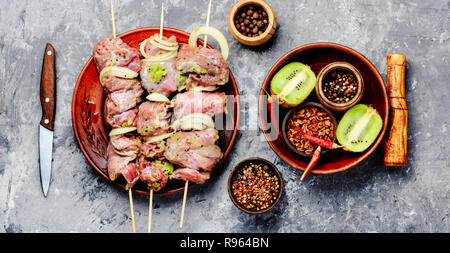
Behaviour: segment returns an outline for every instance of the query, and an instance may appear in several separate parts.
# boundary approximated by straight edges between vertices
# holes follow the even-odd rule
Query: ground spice
[[[234,22],[235,26],[239,32],[245,36],[251,37],[255,37],[261,35],[267,29],[268,25],[268,15],[260,6],[256,5],[247,5],[238,10],[234,18]]]
[[[307,106],[296,111],[291,117],[288,122],[287,131],[287,136],[292,145],[294,145],[297,150],[306,154],[312,154],[316,149],[318,145],[309,141],[306,137],[302,135],[302,132],[318,138],[332,142],[334,138],[334,128],[333,121],[330,115],[322,109],[318,107],[312,106]]]
[[[260,211],[268,208],[277,200],[280,190],[280,185],[279,178],[267,165],[259,163],[249,163],[241,168],[236,174],[232,186],[232,193],[236,201],[243,207],[251,211]]]
[[[358,84],[356,78],[354,74],[347,70],[341,69],[336,69],[329,73],[323,85],[323,91],[327,99],[335,103],[345,103],[349,101],[354,98],[357,92],[358,88]]]

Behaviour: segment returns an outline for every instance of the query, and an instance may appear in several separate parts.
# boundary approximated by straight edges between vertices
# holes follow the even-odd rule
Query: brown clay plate
[[[87,62],[80,74],[75,87],[72,103],[72,122],[75,135],[79,145],[85,157],[92,166],[101,176],[110,181],[107,172],[107,148],[109,140],[108,135],[110,128],[104,124],[103,113],[104,94],[103,89],[99,81],[99,74],[91,57]],[[212,173],[221,167],[222,162],[228,155],[235,140],[238,128],[240,111],[239,94],[236,82],[230,70],[230,82],[219,89],[228,95],[227,108],[228,113],[225,117],[223,121],[228,127],[222,127],[226,130],[219,130],[219,137],[218,144],[224,154],[222,161],[216,167]],[[159,32],[160,27],[148,27],[137,29],[118,35],[123,41],[132,47],[139,49],[139,43],[150,36]],[[153,194],[158,195],[172,194],[183,190],[185,185],[184,181],[178,180],[170,180],[165,187],[160,191]],[[164,36],[169,37],[175,35],[179,43],[188,43],[190,34],[186,32],[172,28],[164,28]],[[133,192],[140,194],[150,194],[143,182],[138,182],[133,188]],[[126,181],[120,176],[114,183],[120,187],[125,189]],[[229,100],[234,97],[234,101]],[[191,186],[196,184],[190,183]],[[199,39],[199,43],[203,43]],[[208,48],[212,48],[209,44]]]
[[[342,45],[331,43],[310,43],[296,48],[281,57],[268,72],[263,84],[263,89],[270,90],[270,82],[277,71],[290,62],[297,61],[309,65],[316,75],[327,65],[333,62],[339,61],[348,62],[357,68],[360,72],[364,80],[365,86],[365,93],[360,103],[372,105],[378,112],[383,120],[383,126],[381,131],[375,142],[365,151],[360,153],[354,153],[341,150],[333,150],[320,158],[312,172],[316,174],[329,174],[344,171],[360,163],[375,151],[382,140],[386,131],[389,110],[387,94],[384,82],[376,67],[365,57],[357,51]],[[265,93],[261,89],[259,103],[259,121],[264,134],[270,146],[277,154],[280,158],[294,168],[302,170],[307,166],[309,159],[301,156],[292,151],[285,142],[280,131],[280,125],[289,109],[280,107],[279,119],[271,118],[268,109]],[[270,122],[274,122],[278,126],[276,129],[278,135],[275,139],[270,137]],[[312,92],[305,102],[319,102],[314,92]],[[345,112],[332,111],[338,123]]]

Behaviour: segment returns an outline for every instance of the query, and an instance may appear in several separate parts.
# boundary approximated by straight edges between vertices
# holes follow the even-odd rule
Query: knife
[[[42,116],[39,128],[39,156],[40,174],[41,184],[44,196],[46,197],[48,192],[51,176],[52,155],[53,145],[53,140],[54,120],[56,100],[56,82],[55,59],[55,49],[51,44],[47,43],[44,54],[41,76],[40,89],[40,98],[42,109]]]

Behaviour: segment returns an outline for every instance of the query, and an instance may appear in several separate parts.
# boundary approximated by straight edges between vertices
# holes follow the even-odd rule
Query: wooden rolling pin
[[[388,125],[388,133],[386,137],[384,148],[385,152],[384,157],[384,166],[405,166],[407,162],[407,131],[408,113],[405,94],[405,70],[406,56],[402,54],[387,54],[387,90],[389,99],[390,113],[390,117]]]

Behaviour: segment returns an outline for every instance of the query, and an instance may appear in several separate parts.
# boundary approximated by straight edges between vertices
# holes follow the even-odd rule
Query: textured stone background
[[[374,0],[279,1],[269,0],[278,16],[279,28],[273,40],[266,45],[256,49],[243,46],[233,39],[227,28],[226,18],[234,1],[215,1],[213,3],[211,25],[223,31],[230,44],[231,51],[229,63],[238,83],[241,95],[255,94],[266,73],[275,61],[290,49],[306,43],[324,41],[340,43],[358,50],[375,64],[385,79],[386,73],[385,54],[397,52],[407,54],[406,92],[409,110],[408,163],[407,167],[387,168],[382,165],[382,152],[379,148],[368,160],[346,172],[324,176],[312,175],[303,182],[298,181],[301,173],[282,162],[255,130],[257,105],[242,101],[242,128],[224,169],[207,183],[189,190],[184,228],[180,231],[178,224],[183,194],[154,198],[153,232],[450,232],[450,216],[449,109],[450,2],[443,0],[394,1]],[[83,156],[74,137],[71,122],[71,103],[74,86],[81,69],[90,56],[94,42],[112,33],[108,1],[3,1],[0,6],[0,232],[131,232],[131,224],[127,193],[107,182],[95,173]],[[276,209],[264,215],[254,216],[243,213],[233,206],[226,192],[227,177],[234,164],[249,156],[259,156],[274,162],[282,172],[285,182],[285,194]],[[38,126],[41,115],[39,99],[39,82],[44,46],[50,41],[57,50],[57,100],[52,179],[48,198],[43,197],[39,177],[38,152]],[[116,28],[119,33],[141,27],[159,25],[160,1],[115,0]],[[165,25],[190,32],[205,23],[207,0],[166,0]],[[134,195],[137,231],[146,232],[148,197]]]

